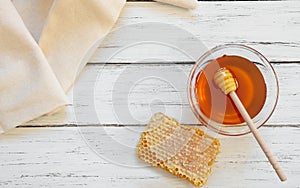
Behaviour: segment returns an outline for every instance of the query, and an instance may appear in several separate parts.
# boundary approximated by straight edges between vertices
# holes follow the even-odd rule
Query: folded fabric
[[[125,3],[125,0],[110,0],[109,2],[106,0],[58,0],[55,4],[50,13],[39,42],[39,44],[62,87],[66,91],[71,87],[78,74],[84,66],[98,46],[101,40],[111,29],[118,17]]]
[[[18,12],[27,28],[31,33],[36,41],[38,41],[42,32],[51,8],[54,4],[54,0],[11,0]]]
[[[0,133],[31,120],[65,105],[67,101],[65,93],[71,88],[77,76],[85,65],[102,40],[112,28],[116,21],[124,5],[126,0],[25,0],[0,0],[0,91]],[[175,5],[187,8],[195,8],[195,0],[156,0],[158,1]]]
[[[10,0],[0,0],[0,48],[0,105],[0,133],[51,111],[65,104],[66,104],[66,97],[59,83],[51,69],[47,61],[39,47],[28,31],[19,15]]]

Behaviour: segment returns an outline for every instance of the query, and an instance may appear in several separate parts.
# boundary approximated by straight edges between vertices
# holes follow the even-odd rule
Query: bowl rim
[[[193,102],[192,92],[194,92],[192,86],[191,88],[192,83],[192,79],[196,76],[195,73],[199,64],[207,57],[211,54],[219,50],[226,48],[234,47],[237,48],[242,48],[253,52],[261,58],[269,65],[270,69],[274,76],[276,85],[276,97],[275,102],[269,114],[265,119],[257,128],[258,129],[266,123],[272,115],[277,105],[279,97],[279,86],[278,77],[276,73],[274,68],[268,59],[261,53],[253,48],[243,44],[233,43],[229,43],[227,44],[218,45],[205,52],[195,63],[192,68],[189,75],[188,80],[188,88],[187,86],[188,94],[188,100],[191,108],[193,112],[196,117],[204,126],[213,131],[219,134],[227,136],[240,136],[245,135],[250,133],[251,132],[250,128],[248,131],[240,133],[232,133],[218,129],[208,123],[207,123],[203,121],[201,116],[200,115],[196,110],[196,105],[198,105]]]

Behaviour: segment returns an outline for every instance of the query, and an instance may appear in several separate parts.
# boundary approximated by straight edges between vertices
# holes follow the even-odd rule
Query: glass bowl
[[[271,116],[277,104],[278,98],[279,89],[278,84],[278,80],[275,72],[273,68],[267,59],[260,53],[252,48],[244,45],[236,44],[226,44],[215,47],[204,54],[198,60],[193,67],[190,74],[188,84],[188,92],[189,102],[193,112],[200,122],[213,131],[222,134],[222,135],[235,136],[243,135],[251,132],[246,123],[232,124],[224,124],[213,120],[205,115],[201,110],[197,97],[196,84],[198,75],[211,61],[216,59],[225,55],[241,56],[249,60],[254,63],[261,73],[264,79],[266,87],[266,98],[263,106],[256,116],[252,118],[253,121],[257,128],[261,127]]]

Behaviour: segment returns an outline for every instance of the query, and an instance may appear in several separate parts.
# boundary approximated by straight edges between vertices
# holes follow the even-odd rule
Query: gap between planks
[[[172,6],[154,2],[131,2],[127,3],[121,14],[119,19],[112,32],[106,37],[93,56],[91,62],[95,63],[134,62],[139,62],[141,58],[146,59],[156,59],[159,63],[162,59],[166,62],[183,62],[192,60],[197,60],[203,52],[217,45],[228,43],[238,43],[248,45],[259,51],[272,61],[281,62],[287,61],[294,62],[300,60],[300,41],[298,35],[300,28],[299,9],[300,5],[300,1],[271,1],[267,2],[263,1],[252,2],[242,1],[237,2],[199,2],[199,6],[196,10],[190,11]],[[153,27],[153,23],[156,23],[156,27]]]
[[[1,188],[18,187],[56,187],[60,186],[69,187],[138,187],[192,187],[190,184],[159,169],[148,167],[135,157],[135,147],[145,127],[126,127],[83,127],[77,128],[73,127],[31,128],[18,128],[10,131],[0,136],[0,171],[5,172],[0,174],[0,184]],[[231,188],[242,187],[246,188],[257,187],[289,188],[300,186],[299,176],[300,146],[299,128],[293,127],[262,127],[260,131],[272,151],[282,166],[288,177],[287,182],[281,184],[264,155],[251,135],[235,137],[218,136],[221,143],[221,153],[217,156],[217,160],[213,167],[213,171],[206,186],[215,188],[226,187]]]
[[[191,111],[187,98],[187,77],[192,65],[180,64],[148,64],[138,65],[134,64],[122,65],[109,64],[105,65],[93,64],[89,64],[85,69],[74,87],[73,92],[69,93],[70,104],[65,109],[50,116],[44,116],[27,123],[23,126],[49,126],[100,125],[143,125],[147,123],[153,113],[161,111],[172,117],[177,118],[181,124],[199,124]],[[279,101],[274,113],[270,119],[266,124],[273,126],[299,126],[300,118],[298,114],[300,103],[300,90],[298,83],[300,72],[300,64],[273,64],[278,75],[280,88]]]

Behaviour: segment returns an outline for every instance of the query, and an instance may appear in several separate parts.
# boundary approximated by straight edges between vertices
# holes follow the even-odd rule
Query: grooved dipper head
[[[221,68],[215,73],[214,77],[214,81],[215,83],[226,95],[231,92],[236,90],[237,89],[237,85],[236,81],[233,77],[232,73],[227,69],[225,68]]]

